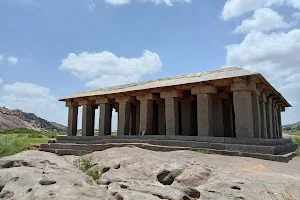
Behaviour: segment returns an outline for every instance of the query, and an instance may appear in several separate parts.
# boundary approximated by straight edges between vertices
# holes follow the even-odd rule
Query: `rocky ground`
[[[113,148],[87,155],[84,158],[92,158],[93,168],[103,172],[99,180],[94,181],[88,176],[73,165],[73,161],[79,158],[72,156],[58,156],[50,153],[35,151],[28,151],[12,156],[0,158],[0,199],[50,199],[83,200],[87,199],[136,200],[162,200],[223,199],[300,199],[300,159],[296,158],[288,163],[282,163],[249,158],[205,154],[197,152],[184,151],[164,152],[155,152],[134,147],[124,147],[120,148]]]

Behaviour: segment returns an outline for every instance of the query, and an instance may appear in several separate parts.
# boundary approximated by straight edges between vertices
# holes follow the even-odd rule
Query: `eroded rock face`
[[[300,199],[300,159],[295,159],[288,163],[280,163],[249,158],[223,156],[219,155],[209,155],[187,151],[165,152],[155,152],[134,147],[120,147],[85,155],[92,158],[93,168],[98,168],[102,175],[98,180],[94,181],[74,166],[73,161],[79,157],[73,156],[60,157],[50,153],[34,151],[29,151],[9,157],[0,158],[0,199],[92,199],[125,200],[164,200],[227,199],[274,199],[274,195],[279,199],[291,196],[295,199]]]
[[[233,157],[217,155],[208,155],[195,152],[186,151],[164,152],[154,152],[134,147],[111,148],[101,152],[95,152],[89,155],[93,160],[97,167],[102,170],[103,174],[97,182],[100,187],[104,187],[113,195],[117,194],[124,199],[169,199],[173,200],[204,199],[273,199],[266,191],[272,191],[280,200],[282,194],[288,196],[285,190],[288,184],[294,184],[291,190],[297,198],[300,197],[300,176],[294,176],[300,172],[300,160],[295,159],[288,164],[261,160],[251,158]],[[285,175],[285,179],[280,178],[283,174],[282,169],[290,169],[284,171]],[[66,156],[67,159],[74,160],[75,156]]]
[[[66,131],[67,127],[64,126],[54,122],[50,122],[46,120],[39,117],[32,113],[27,113],[17,109],[11,110],[7,108],[3,107],[0,107],[0,130],[3,130],[17,128],[26,128],[35,130],[40,131]]]
[[[100,188],[93,180],[78,169],[74,165],[63,158],[50,153],[35,151],[27,151],[16,155],[0,158],[0,199],[6,199],[23,200],[28,199],[32,200],[49,199],[68,199],[73,200],[84,199],[88,200],[95,199],[108,199],[114,197],[105,190]]]

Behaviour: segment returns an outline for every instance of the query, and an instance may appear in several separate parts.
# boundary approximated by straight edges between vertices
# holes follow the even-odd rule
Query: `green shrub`
[[[293,140],[293,143],[298,144],[296,145],[300,146],[300,137],[295,137],[291,140]]]
[[[300,149],[298,148],[295,153],[297,157],[300,157]]]
[[[14,137],[10,137],[9,135],[3,135],[5,136],[0,136],[0,157],[2,156],[6,156],[15,154],[29,148],[31,146],[30,143],[26,142],[25,140]]]
[[[26,136],[29,138],[43,138],[43,135],[39,133],[30,133]]]
[[[43,132],[43,136],[44,135],[48,138],[56,138],[56,137],[58,134],[59,133],[49,132]]]
[[[101,173],[98,167],[95,167],[90,169],[85,173],[92,178],[94,179],[92,180],[97,180],[101,177]]]
[[[93,158],[84,156],[79,158],[78,158],[73,161],[73,164],[82,171],[84,172],[94,180],[98,180],[101,176],[101,173],[98,167],[94,167],[94,164],[92,163],[92,159]],[[93,167],[95,168],[92,168]]]
[[[75,160],[74,160],[73,164],[82,171],[85,172],[87,171],[94,166],[92,163],[92,159],[93,158],[84,156],[79,158]]]
[[[198,152],[206,154],[214,154],[214,152],[208,149],[198,149]]]

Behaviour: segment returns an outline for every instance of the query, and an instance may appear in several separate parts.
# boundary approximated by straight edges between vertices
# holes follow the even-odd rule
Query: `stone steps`
[[[128,139],[113,139],[91,140],[80,140],[80,138],[77,140],[62,140],[65,138],[59,138],[54,142],[62,144],[68,143],[79,144],[88,144],[92,145],[97,144],[102,144],[104,145],[111,144],[109,145],[122,143],[123,144],[133,145],[141,143],[151,145],[165,146],[174,147],[185,147],[199,149],[211,149],[218,150],[235,151],[249,153],[269,154],[272,155],[283,155],[287,153],[295,151],[298,146],[292,143],[287,143],[280,145],[270,146],[256,145],[234,144],[217,143],[203,142],[190,141],[170,140],[156,140]],[[97,149],[100,150],[102,149]]]
[[[49,140],[47,144],[42,144],[39,150],[52,152],[61,155],[82,155],[96,151],[101,151],[109,148],[131,146],[156,151],[167,151],[186,150],[197,151],[200,149],[205,149],[217,154],[233,156],[240,156],[257,158],[261,159],[278,161],[283,162],[287,162],[295,156],[295,151],[298,147],[297,145],[292,143],[291,139],[287,138],[279,139],[278,140],[270,139],[248,138],[250,139],[230,138],[202,137],[186,136],[173,136],[151,135],[139,136],[141,135],[131,136],[121,136],[59,136],[54,140]]]
[[[153,145],[145,143],[118,143],[96,144],[84,144],[64,143],[66,144],[58,143],[51,144],[42,144],[39,150],[49,152],[55,153],[59,155],[84,155],[96,151],[101,151],[110,148],[117,147],[132,146],[149,150],[167,152],[169,151],[184,150],[198,151],[199,149],[197,148],[169,146]],[[267,160],[282,162],[287,162],[291,160],[296,154],[293,152],[282,155],[273,155],[267,154],[251,153],[235,151],[221,150],[209,149],[205,149],[215,154],[225,155],[232,156],[237,156],[250,157]]]

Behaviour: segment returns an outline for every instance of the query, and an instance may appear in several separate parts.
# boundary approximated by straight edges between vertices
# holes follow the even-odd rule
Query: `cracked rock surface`
[[[156,152],[133,147],[120,147],[92,153],[84,156],[92,158],[93,168],[98,168],[103,174],[98,180],[94,181],[78,169],[72,163],[78,156],[58,156],[50,153],[35,151],[28,151],[12,156],[0,158],[0,199],[97,199],[120,200],[184,200],[207,199],[290,199],[300,199],[300,159],[296,158],[288,163],[282,163],[249,158],[202,154],[198,152],[185,151],[163,152]]]

